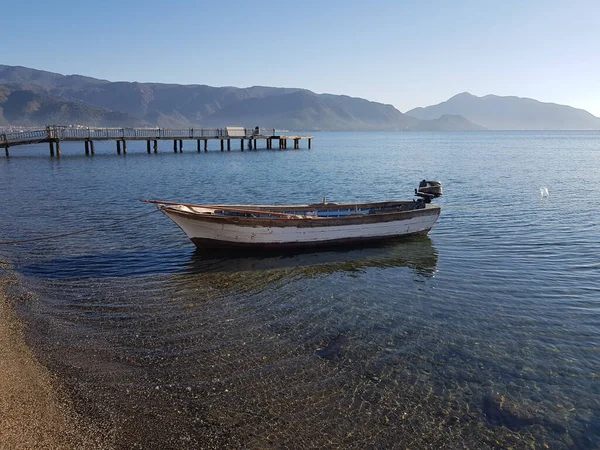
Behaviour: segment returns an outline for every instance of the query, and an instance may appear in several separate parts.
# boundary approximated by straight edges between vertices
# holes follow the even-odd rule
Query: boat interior
[[[419,199],[412,201],[396,201],[390,202],[345,204],[333,203],[321,203],[309,205],[281,206],[251,205],[216,205],[208,206],[178,205],[166,206],[169,208],[176,209],[181,211],[202,214],[241,217],[264,218],[338,218],[356,215],[364,215],[383,214],[404,211],[410,211],[425,208],[425,203]]]

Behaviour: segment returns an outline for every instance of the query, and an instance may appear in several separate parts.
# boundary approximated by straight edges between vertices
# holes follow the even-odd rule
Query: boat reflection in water
[[[378,245],[351,249],[333,248],[328,250],[285,253],[270,253],[263,255],[215,252],[209,252],[198,250],[193,254],[184,272],[179,274],[189,282],[196,280],[218,290],[261,290],[274,283],[302,278],[306,279],[324,277],[341,272],[345,272],[358,274],[372,268],[384,268],[404,267],[413,269],[418,276],[433,277],[437,269],[438,255],[429,237],[420,236]]]
[[[423,276],[431,276],[435,273],[437,262],[437,253],[434,248],[429,237],[422,236],[389,243],[358,248],[333,248],[328,250],[297,252],[281,252],[259,255],[248,253],[213,251],[195,250],[187,269],[187,273],[212,273],[216,272],[231,273],[251,271],[280,270],[293,269],[294,275],[317,276],[323,274],[325,275],[340,271],[354,271],[369,267],[375,267],[384,268],[398,266],[410,267]]]
[[[29,264],[20,269],[24,275],[39,278],[64,279],[92,279],[115,278],[157,275],[195,276],[207,280],[213,280],[216,285],[227,284],[242,280],[273,279],[273,280],[299,277],[310,278],[329,275],[340,271],[353,272],[374,268],[407,267],[413,269],[419,276],[430,277],[435,273],[438,259],[436,251],[428,236],[419,236],[367,247],[350,249],[334,248],[327,250],[298,252],[281,252],[258,255],[251,253],[237,253],[180,249],[160,251],[147,251],[86,255],[56,259]]]

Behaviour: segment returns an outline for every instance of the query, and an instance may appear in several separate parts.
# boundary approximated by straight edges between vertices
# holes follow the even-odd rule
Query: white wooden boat
[[[387,240],[405,236],[428,233],[440,216],[440,206],[430,204],[431,199],[442,195],[441,183],[423,181],[415,192],[419,199],[406,201],[390,201],[367,203],[336,203],[326,202],[308,205],[269,206],[265,205],[200,205],[154,200],[142,200],[157,205],[158,209],[175,222],[186,234],[198,248],[267,248],[278,249],[353,244],[371,241]]]

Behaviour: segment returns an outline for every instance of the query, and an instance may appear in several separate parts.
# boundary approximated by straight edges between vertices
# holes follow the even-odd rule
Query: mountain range
[[[255,86],[247,88],[128,82],[114,82],[78,75],[65,75],[17,66],[0,65],[0,125],[39,126],[49,124],[74,124],[97,126],[221,127],[234,125],[308,131],[326,130],[331,131],[475,130],[490,129],[600,129],[600,120],[585,111],[569,107],[513,97],[488,96],[480,98],[467,93],[459,94],[446,102],[424,108],[415,108],[404,115],[393,106],[343,95],[317,94],[305,89]]]

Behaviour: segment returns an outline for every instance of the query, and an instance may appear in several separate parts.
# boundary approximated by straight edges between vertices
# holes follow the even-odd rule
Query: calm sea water
[[[99,228],[92,232],[22,245],[0,246],[0,254],[12,260],[22,279],[17,311],[30,325],[29,339],[42,361],[54,370],[72,397],[78,411],[99,424],[106,440],[119,448],[328,447],[357,448],[482,448],[487,447],[598,448],[600,441],[600,132],[476,132],[464,133],[317,133],[312,150],[195,153],[195,142],[176,155],[167,141],[158,155],[146,155],[144,143],[129,143],[127,156],[115,156],[114,143],[96,143],[97,156],[83,157],[83,144],[64,144],[62,159],[49,159],[46,145],[12,149],[12,159],[0,158],[1,241]],[[118,222],[153,209],[137,200],[147,198],[204,203],[294,203],[367,200],[408,198],[422,178],[443,181],[442,216],[428,237],[375,247],[283,255],[229,256],[199,253],[176,226],[160,213]],[[540,197],[540,187],[548,187],[549,197]]]

